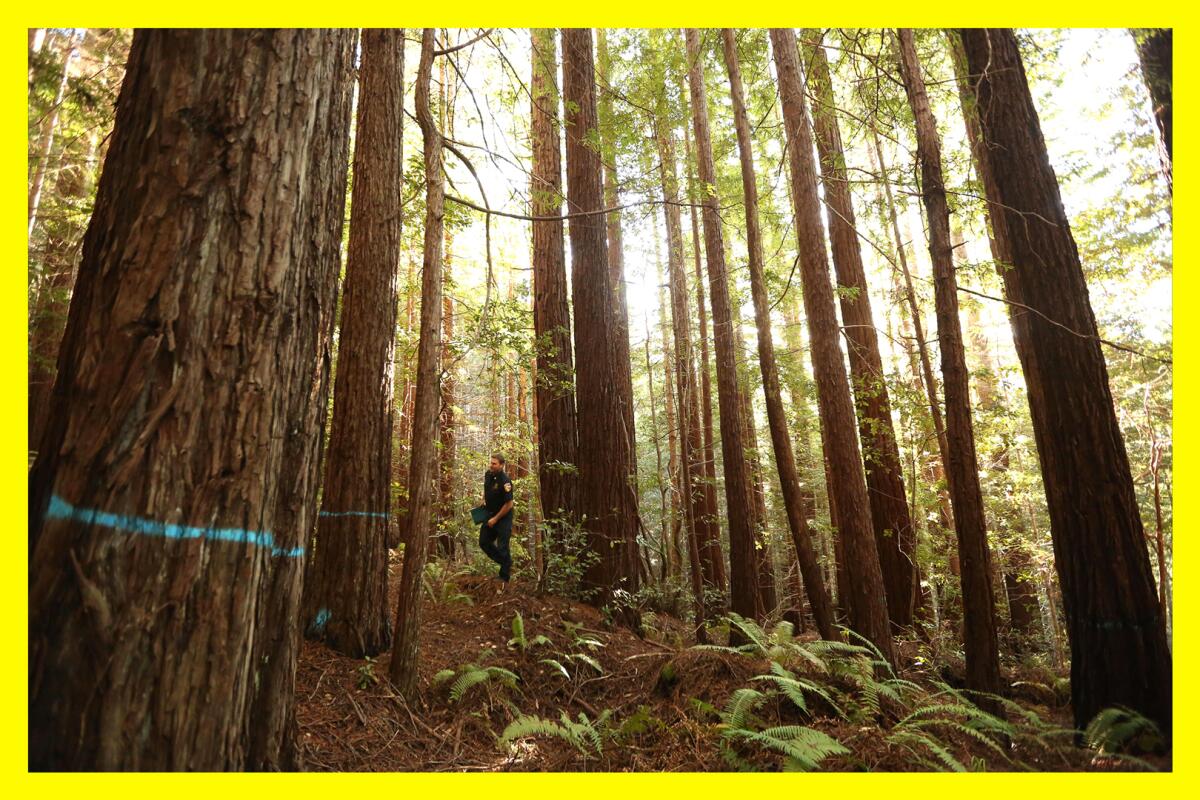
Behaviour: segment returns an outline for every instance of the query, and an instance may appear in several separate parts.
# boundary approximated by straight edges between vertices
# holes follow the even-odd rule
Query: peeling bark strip
[[[148,30],[135,33],[60,356],[49,421],[30,480],[30,768],[67,770],[237,770],[297,767],[292,704],[303,558],[273,558],[273,551],[299,552],[314,520],[319,445],[327,398],[327,338],[333,316],[345,195],[354,33],[350,31]],[[165,537],[168,531],[219,526],[272,535],[270,551],[262,538]],[[113,535],[102,523],[139,519],[161,524],[164,537]],[[50,513],[53,496],[69,500],[77,514]]]
[[[603,216],[572,217],[569,226],[572,262],[578,416],[578,451],[589,456],[579,463],[579,505],[590,548],[598,558],[584,573],[585,587],[597,591],[596,603],[611,602],[615,590],[634,592],[639,586],[637,501],[630,479],[634,457],[625,429],[624,409],[619,388],[621,373],[617,363],[615,301],[610,280],[605,224]],[[594,210],[603,207],[600,157],[592,143],[597,121],[591,29],[561,29],[563,52],[563,94],[566,107],[566,146],[569,212]],[[639,626],[637,611],[626,605],[618,615],[632,626]]]
[[[832,506],[836,511],[840,549],[839,566],[846,564],[847,609],[851,628],[874,643],[889,661],[894,661],[883,579],[871,524],[869,505],[849,382],[840,344],[840,335],[822,223],[811,127],[806,113],[795,33],[790,29],[772,29],[770,33],[773,54],[777,69],[791,171],[791,194],[796,217],[803,299],[810,334],[811,350]],[[842,594],[839,580],[839,603]]]
[[[1028,397],[1051,521],[1051,532],[1070,640],[1072,702],[1077,726],[1083,727],[1100,709],[1118,704],[1134,708],[1169,731],[1172,723],[1172,663],[1124,442],[1116,414],[1084,275],[1030,93],[1014,33],[1008,29],[962,29],[962,37],[982,143],[980,150],[994,182],[995,196],[988,196],[990,207],[1001,212],[1011,245],[1012,268],[1003,271],[1006,299],[1037,309],[1038,315],[1025,315],[1026,325],[1014,326],[1014,340],[1028,389]],[[1070,334],[1063,326],[1088,336]]]
[[[393,374],[402,211],[403,29],[367,30],[363,34],[348,253],[343,293],[333,411],[318,526],[306,580],[302,624],[309,624],[308,634],[323,641],[334,650],[354,657],[373,656],[390,646],[387,582],[387,544],[393,421]],[[327,622],[318,628],[309,623],[320,610],[326,610]]]
[[[999,693],[1001,686],[991,566],[977,455],[975,448],[968,374],[960,322],[948,207],[935,119],[930,108],[912,29],[898,29],[900,71],[915,123],[921,178],[921,193],[929,224],[929,250],[933,269],[936,313],[945,400],[948,453],[946,472],[952,501],[959,557],[964,616],[964,641],[967,687],[978,692]],[[998,714],[999,708],[990,699],[980,704]]]

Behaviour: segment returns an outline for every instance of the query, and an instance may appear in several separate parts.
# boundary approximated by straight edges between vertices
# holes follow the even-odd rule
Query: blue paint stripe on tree
[[[276,546],[272,533],[233,528],[219,528],[191,526],[159,522],[141,517],[119,514],[92,509],[77,508],[57,495],[53,495],[47,511],[47,518],[72,520],[83,524],[99,526],[137,535],[175,539],[206,539],[217,541],[248,543],[271,551],[273,556],[295,558],[304,555],[304,547],[286,548]]]

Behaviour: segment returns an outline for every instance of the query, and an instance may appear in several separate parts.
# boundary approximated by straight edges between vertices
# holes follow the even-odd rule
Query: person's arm
[[[496,515],[489,520],[489,526],[494,526],[498,521],[502,519],[510,512],[514,505],[513,500],[509,499],[502,507]]]

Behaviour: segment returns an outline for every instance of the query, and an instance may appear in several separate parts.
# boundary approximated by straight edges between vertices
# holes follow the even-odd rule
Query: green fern
[[[813,693],[825,700],[834,710],[837,715],[844,718],[844,713],[838,704],[824,686],[804,678],[800,678],[777,662],[773,661],[771,665],[771,674],[757,676],[752,680],[771,682],[802,711],[808,713],[807,700],[805,696],[805,692]]]
[[[514,636],[508,640],[508,647],[516,646],[522,653],[534,647],[553,644],[551,640],[544,635],[539,634],[531,640],[526,637],[523,618],[519,610],[513,619],[511,627]]]
[[[734,691],[721,716],[724,726],[735,729],[746,729],[754,718],[754,711],[763,704],[767,698],[765,694],[756,690],[748,688],[741,688]]]
[[[457,670],[444,669],[438,672],[433,679],[434,685],[442,683],[454,678],[449,690],[449,702],[459,703],[473,687],[493,682],[511,689],[515,689],[520,677],[509,670],[496,666],[482,666],[472,663],[464,665]]]
[[[581,711],[576,720],[571,720],[565,712],[560,712],[560,720],[556,721],[523,714],[507,726],[499,738],[498,743],[501,749],[505,749],[517,739],[544,736],[557,738],[568,743],[586,757],[593,754],[599,757],[603,752],[603,741],[609,734],[606,724],[611,714],[610,710],[605,710],[593,722]]]
[[[1117,706],[1104,709],[1095,716],[1085,729],[1084,736],[1087,746],[1103,755],[1114,755],[1123,751],[1148,752],[1160,749],[1163,745],[1163,738],[1157,724],[1135,711],[1125,707]]]
[[[809,771],[817,769],[823,759],[831,755],[848,754],[849,750],[837,740],[818,730],[802,726],[779,726],[757,731],[730,729],[725,732],[725,740],[739,740],[781,753],[785,756],[784,769],[788,771]]]

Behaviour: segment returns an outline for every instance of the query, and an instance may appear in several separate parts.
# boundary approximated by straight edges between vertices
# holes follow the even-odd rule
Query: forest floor
[[[344,657],[315,642],[304,642],[296,678],[297,713],[304,769],[314,771],[707,771],[741,769],[819,768],[823,771],[1012,770],[1085,770],[1170,769],[1170,756],[1126,758],[1075,746],[1068,708],[1043,675],[1005,674],[1011,690],[1002,720],[977,712],[955,689],[954,667],[935,670],[918,655],[919,643],[898,640],[899,675],[882,674],[859,648],[824,649],[814,635],[759,632],[745,654],[725,648],[690,648],[688,625],[663,613],[647,615],[646,638],[607,625],[597,608],[539,592],[518,578],[502,593],[497,579],[471,573],[443,574],[436,568],[424,594],[420,663],[420,699],[406,704],[387,682],[390,653],[366,660]],[[522,730],[501,743],[505,729],[524,714]],[[520,614],[524,642],[512,643],[516,615]],[[393,563],[392,594],[398,589],[399,571]]]

